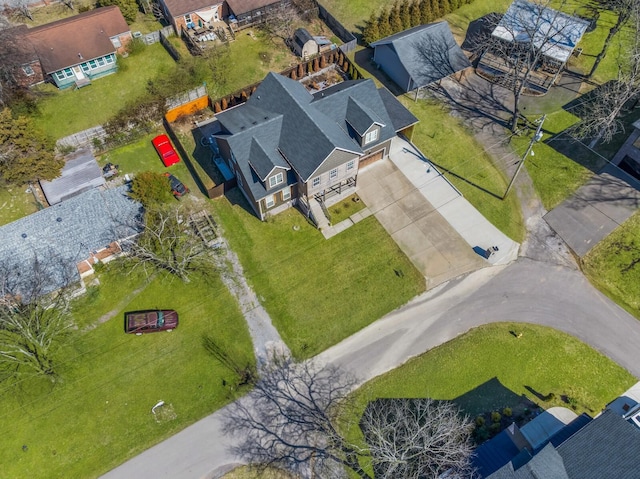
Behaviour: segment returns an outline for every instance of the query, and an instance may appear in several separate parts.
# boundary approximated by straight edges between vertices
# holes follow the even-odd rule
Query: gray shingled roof
[[[489,479],[570,479],[565,469],[562,458],[552,445],[548,444],[526,464],[514,471],[512,463],[509,463],[491,475]]]
[[[382,127],[376,145],[396,136],[396,124],[408,125],[419,121],[395,99],[383,99],[372,80],[346,81],[312,95],[298,82],[274,73],[269,73],[246,103],[217,114],[217,119],[225,131],[214,136],[228,142],[247,183],[255,199],[263,198],[268,193],[262,181],[274,167],[293,168],[303,180],[307,181],[336,149],[363,155],[363,150],[356,141],[354,130],[364,134],[375,122]],[[401,118],[394,121],[390,118],[387,105]],[[295,183],[295,178],[290,173],[288,180],[289,184]]]
[[[389,46],[397,56],[397,60],[408,73],[414,82],[414,88],[422,87],[446,77],[471,65],[467,57],[455,41],[447,22],[443,22],[421,25],[384,38],[369,45],[373,48],[384,45]],[[382,68],[394,68],[394,66],[382,64]]]
[[[59,177],[51,181],[40,180],[40,184],[49,204],[53,205],[79,194],[89,189],[95,188],[106,184],[99,166],[90,149],[82,149],[75,152],[67,157],[63,168]]]
[[[640,429],[636,427],[611,411],[606,410],[556,449],[562,457],[567,471],[571,479],[602,479],[606,478],[629,479],[640,477],[640,467],[638,461],[638,455],[640,451]]]
[[[381,130],[377,143],[381,143],[395,136],[396,132],[388,112],[372,80],[368,79],[342,82],[329,88],[316,93],[314,97],[313,105],[333,120],[345,133],[349,134],[349,127],[356,129],[348,120],[349,114],[349,105],[357,105],[361,111],[360,113],[351,112],[354,116],[355,122],[359,123],[358,128],[366,131],[374,122],[381,125]],[[356,144],[353,138],[352,143]]]
[[[41,262],[51,258],[74,266],[78,262],[89,257],[90,253],[108,246],[111,242],[131,236],[137,233],[135,228],[136,218],[141,212],[141,205],[128,197],[126,186],[102,191],[93,189],[72,198],[1,227],[0,236],[3,240],[0,244],[0,263],[19,264],[28,266],[36,255]],[[53,279],[50,290],[64,286]]]
[[[419,120],[387,89],[384,87],[377,89],[380,97],[392,121],[395,131],[398,132],[419,122]]]

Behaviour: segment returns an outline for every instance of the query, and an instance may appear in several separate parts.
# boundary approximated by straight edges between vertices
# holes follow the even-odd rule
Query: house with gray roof
[[[217,132],[214,136],[222,157],[236,176],[238,185],[259,218],[264,219],[269,214],[275,214],[296,204],[306,213],[314,200],[330,205],[355,191],[359,168],[387,156],[392,138],[401,132],[407,133],[418,120],[387,91],[376,87],[372,80],[345,81],[311,95],[301,83],[270,72],[246,103],[217,114]]]
[[[607,409],[593,420],[585,413],[554,434],[540,448],[519,450],[504,440],[504,432],[478,448],[473,462],[478,469],[479,477],[487,479],[602,479],[606,478],[633,479],[640,477],[637,460],[637,454],[640,449],[640,428],[611,409]],[[504,460],[499,468],[493,467],[498,459]],[[506,459],[500,458],[505,454],[511,455]],[[509,448],[514,450],[508,453]]]
[[[35,259],[49,272],[50,281],[46,289],[52,291],[64,286],[70,275],[58,273],[61,268],[71,271],[71,281],[80,280],[82,274],[90,271],[91,265],[98,260],[105,261],[121,250],[119,242],[138,233],[139,217],[141,213],[141,205],[128,196],[128,186],[123,186],[105,190],[92,189],[52,206],[0,227],[0,263],[4,266],[21,266],[27,269],[31,267]]]
[[[373,60],[398,86],[402,92],[408,92],[421,88],[438,81],[466,68],[471,65],[467,57],[455,41],[447,22],[442,21],[437,23],[421,25],[395,34],[369,44],[374,49]]]
[[[102,171],[97,162],[90,149],[87,148],[76,151],[65,158],[65,164],[62,169],[59,177],[50,181],[40,180],[40,185],[49,205],[53,205],[82,193],[90,189],[104,186],[106,182],[102,174]]]

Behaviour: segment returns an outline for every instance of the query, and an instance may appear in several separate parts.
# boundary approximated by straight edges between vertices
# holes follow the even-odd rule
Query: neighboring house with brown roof
[[[221,21],[225,12],[223,9],[225,5],[223,1],[215,0],[159,0],[159,3],[167,20],[174,26],[177,34],[180,34],[182,29],[195,28],[204,28],[210,26],[215,22]]]
[[[24,38],[28,30],[26,24],[11,28],[2,38],[2,41],[9,43],[10,49],[17,53],[19,66],[13,73],[16,83],[24,87],[44,82],[44,76],[40,62],[36,52],[32,44]]]
[[[78,15],[23,31],[24,36],[32,46],[39,61],[44,79],[50,80],[60,88],[66,88],[74,85],[80,87],[88,84],[94,79],[117,71],[116,54],[124,52],[125,46],[132,38],[130,29],[117,6],[108,6],[89,11]]]
[[[199,29],[211,27],[216,22],[226,20],[234,30],[261,22],[273,11],[289,4],[291,0],[168,0],[158,0],[166,18],[174,27],[178,35],[182,29]]]

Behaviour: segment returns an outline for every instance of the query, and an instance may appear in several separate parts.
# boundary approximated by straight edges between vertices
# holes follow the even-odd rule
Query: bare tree
[[[604,59],[607,53],[612,39],[628,22],[637,8],[637,0],[599,0],[599,3],[605,8],[616,12],[618,16],[615,24],[611,27],[603,45],[602,49],[597,56],[591,70],[587,76],[587,78],[591,78],[597,69],[602,60]]]
[[[611,141],[616,133],[624,131],[624,125],[620,118],[630,104],[640,98],[640,5],[635,4],[628,20],[630,27],[628,36],[623,43],[624,55],[621,55],[618,70],[618,76],[616,80],[608,82],[598,87],[590,93],[591,101],[586,101],[579,109],[578,115],[582,118],[581,122],[569,129],[569,133],[582,139],[592,139],[591,148],[599,141],[607,143]]]
[[[360,467],[359,458],[367,453],[347,440],[341,434],[341,422],[346,415],[342,414],[347,403],[347,397],[355,385],[354,380],[332,366],[319,367],[311,362],[295,363],[291,358],[275,358],[262,373],[253,390],[245,397],[231,406],[225,425],[228,433],[239,437],[239,443],[233,451],[253,465],[264,467],[274,465],[291,470],[305,477],[315,474],[324,479],[341,475],[335,468],[347,467],[363,478],[371,477]]]
[[[360,424],[371,454],[376,479],[414,479],[444,477],[451,479],[467,479],[473,476],[473,469],[471,465],[472,444],[470,439],[473,427],[468,417],[461,415],[457,407],[451,402],[426,399],[379,399],[369,403],[364,413]]]
[[[375,478],[416,478],[435,477],[446,472],[452,478],[470,478],[471,430],[468,418],[460,416],[453,404],[426,400],[390,400],[389,406],[381,400],[370,404],[360,422],[369,448],[355,444],[344,437],[352,419],[357,416],[350,394],[356,386],[355,380],[334,366],[319,366],[313,362],[296,363],[291,358],[276,358],[263,371],[252,392],[231,407],[226,418],[226,430],[240,439],[233,451],[251,464],[264,467],[272,465],[289,469],[305,477],[343,477],[345,467],[363,479],[372,477],[360,464],[373,459]]]
[[[48,377],[53,381],[57,377],[55,353],[72,326],[68,312],[70,283],[73,277],[72,265],[67,265],[60,261],[48,260],[43,261],[35,256],[31,264],[20,264],[7,261],[0,264],[0,368],[4,376],[40,375]]]
[[[175,206],[159,207],[146,210],[143,220],[138,226],[142,232],[139,236],[128,240],[123,245],[135,267],[141,267],[150,275],[157,271],[166,271],[188,283],[190,274],[197,272],[207,274],[214,271],[216,267],[214,253],[196,233],[189,220],[189,211],[187,207]]]
[[[300,12],[294,4],[288,3],[281,3],[269,11],[268,15],[266,15],[261,27],[266,33],[272,37],[278,38],[287,42],[292,38],[295,31],[295,26],[301,22]]]
[[[34,56],[33,50],[31,46],[18,32],[18,28],[11,28],[11,25],[0,17],[0,107],[11,105],[15,99],[28,96],[32,96],[29,89],[25,86],[21,84],[19,76],[19,69],[33,60]]]
[[[28,0],[14,0],[9,3],[4,3],[4,10],[6,15],[10,17],[14,18],[18,20],[22,20],[27,19],[33,21],[33,17]]]
[[[549,7],[550,0],[542,0],[537,2],[520,2],[516,8],[510,8],[500,21],[494,31],[474,37],[472,48],[476,54],[482,55],[477,71],[481,76],[490,77],[509,90],[513,96],[510,125],[511,131],[516,131],[520,112],[519,107],[520,98],[526,90],[544,92],[553,84],[564,65],[563,55],[567,54],[567,50],[559,51],[558,45],[572,44],[575,40],[575,31],[579,22],[558,10],[565,6],[566,2],[562,1],[557,10]]]

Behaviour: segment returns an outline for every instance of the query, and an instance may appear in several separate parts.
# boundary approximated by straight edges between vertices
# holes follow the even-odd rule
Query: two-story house
[[[322,201],[328,206],[356,189],[358,169],[388,155],[391,139],[400,132],[408,131],[418,120],[384,88],[377,89],[372,80],[346,81],[314,94],[309,93],[301,83],[270,72],[247,102],[217,115],[219,133],[215,137],[221,155],[236,176],[238,185],[258,217],[262,219],[297,204],[306,212],[311,201]]]

